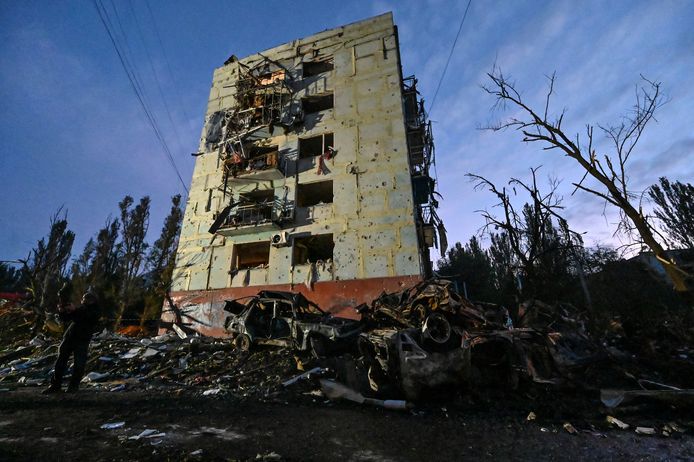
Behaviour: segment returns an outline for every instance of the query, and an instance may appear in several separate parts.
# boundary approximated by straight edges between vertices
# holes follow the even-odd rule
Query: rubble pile
[[[281,382],[297,373],[297,364],[303,364],[292,351],[281,349],[259,349],[252,352],[237,351],[228,340],[194,336],[183,339],[173,333],[147,338],[137,338],[105,332],[94,337],[90,349],[90,358],[87,366],[88,374],[84,377],[82,388],[106,391],[119,391],[153,389],[174,391],[187,390],[207,396],[232,395],[240,398],[249,397],[265,397],[281,389]],[[51,369],[56,358],[59,344],[57,340],[38,336],[25,345],[0,351],[0,389],[7,391],[23,386],[43,386],[48,384]]]
[[[669,377],[602,340],[595,340],[587,328],[587,315],[569,305],[551,306],[535,300],[521,304],[513,319],[503,306],[472,302],[456,294],[448,280],[426,281],[395,294],[384,294],[370,304],[357,307],[362,321],[348,321],[333,317],[304,298],[291,293],[264,291],[243,303],[228,301],[225,310],[229,313],[226,325],[231,337],[223,339],[200,336],[186,326],[173,325],[171,331],[159,336],[138,338],[104,331],[93,338],[83,388],[112,392],[135,390],[156,390],[243,399],[295,400],[342,399],[394,409],[408,409],[411,402],[422,402],[431,397],[448,399],[495,390],[507,393],[531,387],[544,390],[580,389],[594,394],[596,402],[601,389],[603,404],[609,408],[633,399],[650,398],[689,406],[694,396],[687,381],[669,381]],[[57,354],[59,339],[40,336],[28,340],[30,322],[18,307],[0,312],[0,323],[16,323],[15,330],[5,329],[0,354],[0,390],[6,391],[25,386],[46,386]],[[675,358],[685,379],[694,368],[692,351],[680,349]]]

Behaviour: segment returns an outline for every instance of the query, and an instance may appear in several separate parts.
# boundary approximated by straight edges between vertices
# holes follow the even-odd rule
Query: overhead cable
[[[100,0],[93,0],[94,5],[122,66],[126,74],[134,92],[146,116],[148,122],[175,172],[178,179],[187,195],[189,191],[177,167],[172,154],[159,128],[155,115],[150,109],[146,101],[146,96],[142,87],[137,77],[134,66],[129,62],[125,52],[119,44],[115,34],[115,30],[105,7],[101,4]],[[117,17],[123,35],[125,35],[120,19]],[[127,38],[124,38],[127,48]],[[115,5],[112,5],[115,12]]]
[[[433,109],[438,93],[444,78],[451,59],[465,20],[472,0],[468,0],[461,22],[451,49],[443,71],[432,100],[432,103],[430,104],[428,112],[431,113]]]

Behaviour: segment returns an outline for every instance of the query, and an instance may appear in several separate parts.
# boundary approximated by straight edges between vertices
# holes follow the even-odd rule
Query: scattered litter
[[[609,424],[614,425],[624,430],[629,428],[631,426],[630,425],[612,416],[607,416],[606,420]]]
[[[230,441],[246,439],[246,436],[230,430],[211,427],[203,427],[199,429],[201,430],[190,432],[194,435],[198,435],[213,436],[221,439]]]
[[[656,432],[655,428],[649,427],[636,427],[635,432],[635,433],[645,435],[654,435],[657,433]]]
[[[147,438],[152,436],[150,435],[154,435],[158,434],[158,431],[154,429],[146,429],[137,435],[131,436],[127,439],[132,440],[138,440],[142,438]]]
[[[261,455],[262,454],[257,454],[255,460],[266,461],[278,461],[282,460],[282,457],[274,451],[267,454]]]
[[[98,382],[103,381],[109,377],[110,377],[110,373],[101,373],[93,371],[94,372],[89,372],[86,376],[82,378],[82,382]]]
[[[563,428],[570,434],[573,435],[577,435],[578,433],[577,429],[571,424],[571,423],[567,422],[563,424]]]
[[[362,394],[344,385],[334,381],[326,379],[320,379],[321,388],[325,396],[332,400],[339,399],[344,399],[361,404],[367,404],[374,405],[394,410],[408,410],[410,407],[406,401],[402,400],[383,400],[364,397]]]
[[[124,427],[125,423],[126,422],[122,421],[118,422],[106,423],[100,426],[101,429],[109,430],[116,429]]]
[[[142,355],[143,358],[149,358],[158,355],[160,352],[157,350],[151,348],[147,348]]]
[[[675,432],[679,433],[683,433],[684,431],[677,423],[673,422],[669,422],[664,426],[664,430],[670,433],[675,433]]]
[[[532,421],[536,420],[537,417],[535,413],[531,411],[526,418],[527,421]]]
[[[110,389],[109,391],[114,392],[124,391],[126,388],[126,384],[120,384]]]
[[[174,323],[172,326],[173,329],[180,339],[185,340],[188,336],[178,325]]]
[[[194,456],[199,456],[203,454],[203,450],[201,449],[197,449],[189,454],[189,455]]]
[[[202,395],[204,396],[208,396],[217,395],[221,393],[222,391],[223,390],[219,388],[215,388],[213,389],[209,389],[203,392]]]
[[[296,376],[282,383],[282,386],[286,387],[291,385],[303,379],[308,378],[313,374],[325,373],[328,370],[318,367],[312,369]]]
[[[140,346],[135,348],[132,348],[126,353],[120,356],[121,359],[131,359],[137,357],[141,350]]]

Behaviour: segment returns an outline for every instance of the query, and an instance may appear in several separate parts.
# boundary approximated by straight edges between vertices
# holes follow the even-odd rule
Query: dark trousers
[[[60,387],[64,375],[66,370],[68,361],[71,354],[74,356],[73,369],[69,385],[72,388],[77,388],[84,374],[88,356],[89,338],[80,338],[68,332],[61,343],[59,349],[59,353],[54,368],[54,374],[52,380],[52,385]]]

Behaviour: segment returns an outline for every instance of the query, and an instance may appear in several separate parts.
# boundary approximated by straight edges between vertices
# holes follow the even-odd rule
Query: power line
[[[187,122],[189,128],[191,132],[194,132],[195,130],[191,123],[191,119],[186,112],[178,85],[170,64],[167,53],[162,41],[156,21],[148,0],[144,0],[149,13],[153,28],[166,63],[168,71],[170,75],[174,90],[176,91],[177,98]]]
[[[442,74],[437,86],[433,99],[428,112],[431,113],[438,94],[440,88],[444,78],[452,56],[465,20],[472,0],[468,0],[468,2],[458,30],[450,52],[447,60]]]
[[[153,131],[177,176],[187,195],[188,190],[175,163],[173,156],[166,142],[159,129],[154,113],[149,109],[143,89],[138,81],[135,69],[128,60],[124,50],[121,49],[115,36],[115,30],[108,15],[106,8],[100,2],[100,0],[92,0],[101,21],[109,37],[122,66],[131,84],[133,90],[140,104]],[[121,24],[121,28],[127,48],[127,39]],[[117,18],[120,26],[120,21],[116,13]],[[115,11],[115,6],[112,4]]]
[[[161,99],[178,144],[180,152],[183,153],[183,145],[176,125],[173,120],[173,118],[162,89],[158,74],[155,68],[145,40],[144,35],[140,26],[135,9],[132,4],[131,0],[128,0],[128,4],[134,19],[139,38],[142,44],[144,50],[157,87]]]

